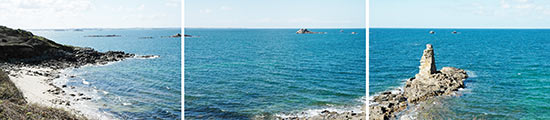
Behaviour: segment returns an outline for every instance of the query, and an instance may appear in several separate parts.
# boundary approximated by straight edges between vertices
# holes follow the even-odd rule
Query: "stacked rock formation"
[[[444,67],[439,71],[436,70],[433,46],[428,43],[420,61],[419,72],[415,77],[408,80],[402,90],[399,89],[383,92],[376,96],[370,101],[371,105],[369,107],[370,111],[369,115],[371,120],[383,120],[394,119],[398,113],[406,109],[409,104],[416,104],[434,97],[442,95],[450,95],[460,88],[464,88],[464,81],[468,76],[464,70],[452,67]]]

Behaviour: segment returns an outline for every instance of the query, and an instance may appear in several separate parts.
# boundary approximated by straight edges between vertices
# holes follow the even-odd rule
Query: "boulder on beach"
[[[27,103],[22,93],[14,84],[3,70],[0,70],[0,118],[5,119],[21,120],[26,119],[32,119],[30,120],[39,119],[54,119],[77,120],[83,120],[88,119],[83,116],[76,114],[70,112],[63,109],[55,108],[48,106],[41,106],[37,104],[31,104]]]
[[[431,98],[443,95],[450,95],[459,89],[464,87],[464,80],[469,77],[464,70],[452,67],[444,67],[439,71],[436,70],[434,50],[431,44],[427,44],[420,61],[419,72],[414,77],[407,80],[403,89],[396,89],[383,92],[375,96],[370,100],[371,104],[369,107],[370,111],[369,115],[371,120],[381,120],[394,119],[398,113],[406,109],[409,104],[416,104],[427,100]]]

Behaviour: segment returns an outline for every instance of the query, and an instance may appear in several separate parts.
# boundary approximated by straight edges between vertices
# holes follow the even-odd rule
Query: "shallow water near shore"
[[[92,96],[91,104],[87,105],[92,109],[99,109],[98,113],[103,113],[118,119],[180,119],[181,115],[181,93],[180,38],[160,37],[163,36],[170,36],[181,32],[179,28],[163,28],[161,29],[100,29],[77,31],[30,30],[36,35],[42,36],[62,44],[84,47],[91,47],[101,52],[112,50],[117,50],[138,55],[158,55],[161,57],[148,59],[142,59],[132,58],[122,61],[110,63],[106,65],[90,65],[80,68],[63,70],[61,78],[54,80],[54,83],[58,85],[65,84],[68,86],[74,86],[77,91],[83,93],[87,96]],[[120,35],[120,37],[83,37],[89,35],[113,35],[111,34]],[[151,39],[143,39],[139,37],[154,37]]]
[[[374,28],[370,29],[369,52],[370,68],[369,95],[374,95],[379,92],[402,86],[403,81],[414,76],[418,71],[419,61],[426,44],[432,44],[435,52],[436,65],[438,69],[448,66],[465,69],[470,77],[465,82],[466,88],[458,92],[458,96],[439,98],[440,102],[425,109],[416,109],[415,113],[429,113],[416,117],[420,118],[485,119],[550,119],[550,96],[550,77],[550,37],[550,30],[546,29],[392,29]],[[429,30],[434,30],[437,34],[429,34]],[[451,34],[455,30],[459,34]]]
[[[362,104],[361,99],[365,98],[365,29],[345,29],[341,34],[340,29],[309,29],[314,32],[327,32],[327,34],[296,34],[297,29],[191,29],[186,29],[185,34],[198,37],[185,38],[185,113],[186,119],[244,119],[282,117],[296,113],[313,114],[323,109],[329,109],[337,111],[356,110]],[[359,34],[350,34],[355,31]]]

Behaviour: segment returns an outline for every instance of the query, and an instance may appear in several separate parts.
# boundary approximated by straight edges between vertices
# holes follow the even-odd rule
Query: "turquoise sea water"
[[[418,71],[419,61],[426,43],[433,44],[437,69],[447,66],[451,66],[467,70],[470,77],[465,82],[466,89],[459,92],[460,96],[443,98],[435,116],[452,119],[471,119],[475,118],[490,119],[550,119],[550,30],[544,29],[387,29],[375,28],[370,30],[369,53],[370,67],[369,84],[371,96],[382,91],[401,86],[406,79],[414,76]],[[428,34],[429,30],[434,30],[437,34]],[[455,30],[460,34],[451,34]],[[415,111],[421,113],[427,111]]]
[[[85,94],[94,96],[91,101],[97,106],[90,106],[119,119],[179,119],[181,116],[181,65],[180,67],[181,55],[180,38],[169,38],[160,36],[168,36],[180,33],[180,28],[164,28],[162,29],[101,29],[95,30],[73,31],[31,30],[35,35],[39,35],[63,44],[86,47],[91,47],[99,51],[118,50],[139,55],[159,55],[160,57],[152,59],[130,59],[101,66],[89,66],[76,69],[67,70],[64,74],[75,75],[75,78],[66,77],[62,77],[68,86],[75,86]],[[83,37],[87,35],[110,35],[112,34],[121,35],[121,37]],[[139,39],[139,37],[146,37],[151,35],[154,39]]]
[[[365,95],[365,29],[345,29],[341,34],[340,29],[310,29],[315,32],[327,32],[327,34],[294,34],[299,29],[190,29],[185,29],[185,34],[196,36],[191,38],[185,38],[185,119],[249,119],[261,116],[268,118],[278,114],[327,108],[349,108],[359,106]],[[350,34],[355,31],[359,34]]]

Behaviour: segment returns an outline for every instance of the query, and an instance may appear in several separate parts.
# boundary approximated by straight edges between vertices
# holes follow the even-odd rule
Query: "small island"
[[[121,35],[116,35],[112,34],[114,35],[88,35],[83,37],[121,37]]]
[[[327,32],[315,32],[309,31],[309,30],[305,28],[303,28],[299,29],[296,33],[297,34],[323,34]]]

